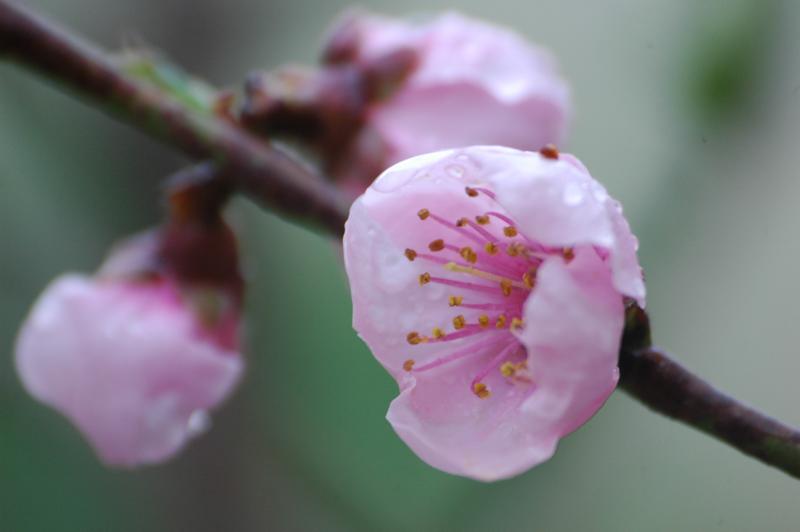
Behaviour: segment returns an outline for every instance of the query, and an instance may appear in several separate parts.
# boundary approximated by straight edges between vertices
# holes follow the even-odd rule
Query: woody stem
[[[121,120],[130,124],[197,160],[211,160],[219,170],[219,177],[273,210],[296,220],[307,220],[336,237],[342,234],[347,209],[331,186],[303,165],[275,147],[222,118],[190,107],[160,88],[142,81],[123,71],[101,51],[80,41],[64,30],[4,0],[0,0],[0,55],[43,75]],[[646,342],[623,340],[619,361],[622,389],[655,411],[701,430],[737,449],[800,479],[800,433],[723,394]]]

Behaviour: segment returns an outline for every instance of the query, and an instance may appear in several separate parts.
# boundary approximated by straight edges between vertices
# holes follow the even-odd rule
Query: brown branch
[[[296,217],[310,218],[334,235],[341,234],[346,211],[329,185],[293,159],[220,118],[188,109],[165,93],[128,76],[96,50],[81,44],[61,30],[0,0],[0,53],[55,80],[128,122],[178,148],[196,159],[210,159],[219,164],[226,179],[275,210]],[[619,362],[621,374],[620,387],[655,411],[704,431],[737,449],[800,479],[800,433],[724,395],[650,345],[647,315],[633,304],[629,309]]]
[[[26,67],[35,70],[103,108],[108,112],[181,150],[194,159],[216,161],[224,170],[223,175],[234,181],[236,186],[277,212],[296,218],[308,219],[335,234],[341,234],[348,210],[334,188],[303,165],[272,146],[211,113],[204,113],[188,108],[164,91],[124,73],[100,51],[79,41],[60,28],[4,0],[0,0],[0,57],[5,56]]]
[[[687,370],[658,348],[652,347],[649,318],[646,312],[633,302],[629,302],[626,313],[626,322],[622,339],[619,362],[621,388],[656,412],[685,423],[722,441],[744,453],[781,470],[796,478],[800,478],[800,432],[777,421],[729,397]]]
[[[744,453],[800,479],[800,432],[749,407],[722,393],[700,378],[694,375],[659,349],[650,348],[636,352],[622,352],[619,361],[621,376],[620,387],[653,410],[674,419],[685,423],[722,441]]]

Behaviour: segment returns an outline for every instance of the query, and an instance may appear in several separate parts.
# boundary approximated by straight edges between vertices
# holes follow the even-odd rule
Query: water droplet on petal
[[[464,168],[459,165],[448,165],[445,170],[448,174],[454,177],[459,178],[464,175]]]
[[[566,187],[563,192],[563,199],[564,203],[568,206],[576,206],[583,202],[584,198],[584,194],[579,185],[573,183],[569,183]]]
[[[195,410],[190,415],[187,422],[187,433],[189,437],[194,437],[207,431],[211,426],[211,419],[206,410]]]

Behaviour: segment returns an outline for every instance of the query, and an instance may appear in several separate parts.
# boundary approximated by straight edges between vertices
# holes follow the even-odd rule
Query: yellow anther
[[[484,247],[484,249],[489,255],[494,255],[498,252],[498,248],[496,244],[492,242],[488,242]]]
[[[407,342],[412,345],[417,345],[425,342],[428,340],[424,337],[420,336],[418,332],[414,331],[407,334]]]
[[[518,234],[517,229],[513,226],[507,226],[503,228],[503,233],[508,237],[513,237],[517,235]]]
[[[490,223],[490,217],[487,215],[479,215],[475,217],[477,223],[481,225],[486,225]]]
[[[539,152],[544,158],[554,160],[559,160],[559,152],[557,148],[554,144],[550,143],[542,147]]]
[[[407,248],[404,253],[405,253],[406,258],[410,261],[414,261],[417,256],[417,252],[413,249]]]
[[[530,268],[523,276],[523,281],[526,286],[531,289],[535,286],[536,280],[536,275],[537,271],[536,268]]]
[[[427,284],[431,281],[431,277],[430,273],[426,272],[419,276],[419,282],[420,286]]]
[[[462,304],[463,300],[463,296],[450,296],[449,299],[449,306],[452,307],[460,306]]]
[[[467,195],[471,197],[475,197],[479,194],[477,190],[473,188],[469,187],[465,187],[465,191]]]
[[[450,262],[443,265],[444,268],[449,271],[468,274],[488,281],[500,283],[504,282],[511,286],[515,286],[523,289],[528,288],[520,281],[514,280],[489,272],[480,269],[472,266],[461,265],[454,262]]]
[[[495,325],[497,329],[501,329],[505,327],[507,320],[506,316],[502,314],[497,317]]]
[[[435,339],[440,339],[446,336],[445,331],[438,327],[437,327],[433,329],[432,334]]]
[[[505,297],[509,297],[511,295],[512,291],[512,285],[510,281],[506,280],[501,280],[500,283],[501,290],[503,294]]]
[[[459,253],[460,253],[461,257],[468,262],[473,263],[473,264],[477,262],[477,254],[471,247],[467,246],[460,249]]]
[[[429,243],[428,247],[429,247],[430,251],[435,252],[437,252],[443,250],[445,246],[444,240],[442,239],[436,239]]]
[[[570,262],[575,256],[574,249],[570,247],[566,247],[562,249],[562,256],[566,262]]]
[[[524,323],[522,319],[518,317],[514,317],[511,321],[510,328],[516,330],[517,330],[521,329]]]
[[[509,378],[515,375],[517,369],[515,364],[509,361],[505,361],[500,367],[500,371],[503,376]]]
[[[489,317],[486,315],[483,315],[479,316],[478,321],[479,325],[484,328],[488,326],[490,321]]]
[[[469,222],[469,220],[467,218],[463,217],[461,218],[459,218],[456,223],[457,227],[462,227],[466,226]]]
[[[413,367],[414,367],[415,361],[412,359],[407,359],[403,364],[403,369],[408,372],[412,371]]]
[[[515,242],[508,245],[506,249],[506,253],[510,256],[514,257],[519,256],[524,249],[524,246],[519,243]]]
[[[453,325],[456,330],[459,330],[465,327],[466,323],[466,319],[463,315],[459,315],[455,317],[452,319]]]
[[[418,210],[417,216],[418,216],[420,220],[424,220],[428,218],[430,214],[429,210],[425,208]]]
[[[473,384],[472,390],[475,395],[481,399],[485,399],[489,397],[491,393],[488,388],[484,383],[478,382]]]

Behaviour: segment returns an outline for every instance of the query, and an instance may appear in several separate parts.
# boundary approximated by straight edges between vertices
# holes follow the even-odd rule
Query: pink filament
[[[498,343],[498,338],[490,337],[461,349],[443,357],[438,358],[428,363],[418,367],[413,368],[411,372],[420,372],[432,369],[454,361],[472,354],[477,354],[482,349]]]
[[[472,388],[481,381],[499,364],[516,348],[520,345],[516,339],[515,339],[500,350],[497,355],[490,360],[472,380]]]

